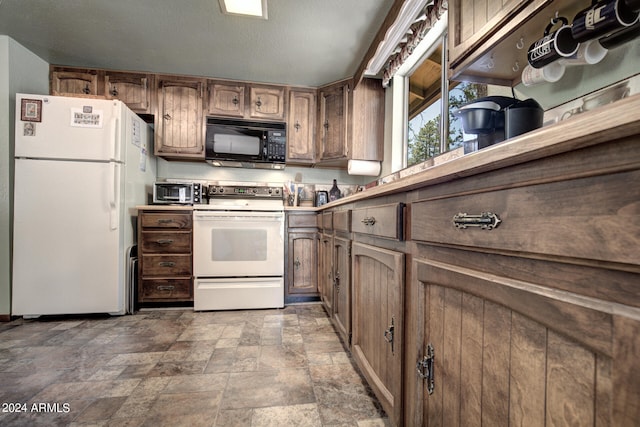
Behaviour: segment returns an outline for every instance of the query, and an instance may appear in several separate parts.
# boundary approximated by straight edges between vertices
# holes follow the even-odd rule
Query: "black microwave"
[[[206,127],[205,158],[211,165],[220,166],[270,169],[284,169],[286,157],[286,123],[276,123],[223,119],[208,117]]]

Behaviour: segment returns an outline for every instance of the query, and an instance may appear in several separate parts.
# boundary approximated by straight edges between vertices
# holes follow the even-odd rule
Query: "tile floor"
[[[187,310],[144,311],[130,316],[113,317],[91,316],[18,320],[0,324],[0,426],[294,426],[387,426],[388,422],[381,408],[345,350],[321,306],[317,304],[289,306],[281,310],[202,312]]]

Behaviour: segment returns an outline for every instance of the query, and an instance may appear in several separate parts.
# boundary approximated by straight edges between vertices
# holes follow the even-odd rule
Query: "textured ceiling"
[[[0,34],[9,36],[51,64],[150,72],[194,75],[263,82],[318,86],[353,75],[392,5],[394,0],[268,0],[268,20],[222,15],[218,0],[0,0]]]

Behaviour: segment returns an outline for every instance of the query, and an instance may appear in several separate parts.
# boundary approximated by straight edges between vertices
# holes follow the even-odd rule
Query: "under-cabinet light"
[[[267,0],[219,0],[220,5],[223,13],[233,15],[249,16],[267,19]]]

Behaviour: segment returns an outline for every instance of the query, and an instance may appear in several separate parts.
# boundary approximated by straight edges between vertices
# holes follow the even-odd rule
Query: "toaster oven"
[[[202,203],[202,184],[198,183],[183,183],[155,182],[153,188],[153,204],[170,204],[189,205]]]

